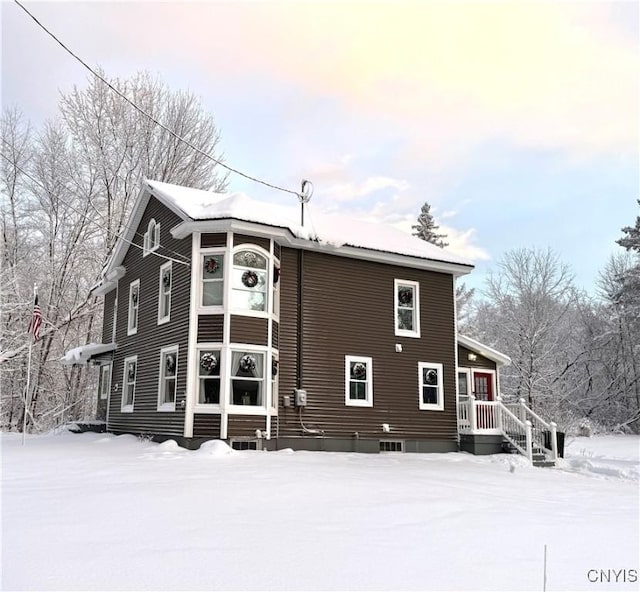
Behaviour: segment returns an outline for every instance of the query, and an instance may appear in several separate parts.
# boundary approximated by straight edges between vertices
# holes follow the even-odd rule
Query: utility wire
[[[139,245],[126,240],[122,235],[109,229],[106,220],[104,216],[89,199],[89,205],[93,210],[103,221],[103,225],[98,224],[93,220],[91,220],[95,225],[111,235],[139,248]],[[39,185],[45,192],[49,191],[44,185],[21,168],[13,161],[9,161],[12,165],[35,183]],[[184,264],[189,264],[189,258],[168,247],[158,244],[167,252],[172,253],[178,257],[182,258]],[[15,148],[10,142],[1,137],[0,139],[10,148],[18,153],[18,155],[23,156],[23,153]],[[144,239],[144,235],[136,230],[133,235]],[[75,210],[73,210],[87,220],[88,216]],[[59,198],[66,206],[73,208],[69,203]],[[122,181],[122,179],[119,175],[115,175],[118,179]],[[8,160],[6,156],[1,156]]]
[[[128,103],[144,116],[166,131],[174,137],[202,155],[231,172],[241,176],[247,179],[274,189],[300,197],[298,192],[275,185],[242,172],[213,157],[177,134],[141,108],[116,88],[71,50],[50,31],[22,4],[17,0],[13,0],[40,28],[52,38],[68,53],[79,62],[97,78],[105,84],[114,92]]]
[[[8,162],[15,168],[40,187],[46,192],[50,191],[42,183],[25,171],[4,154],[0,152],[0,156]],[[97,226],[113,236],[120,239],[124,242],[144,251],[144,247],[126,239],[120,234],[96,223]],[[188,266],[191,264],[186,261],[182,261],[162,254],[155,251],[151,251],[148,253],[166,260]],[[95,221],[91,219],[85,214],[81,212],[62,198],[58,197],[59,200],[83,218],[95,224]],[[159,247],[165,248],[160,245]]]

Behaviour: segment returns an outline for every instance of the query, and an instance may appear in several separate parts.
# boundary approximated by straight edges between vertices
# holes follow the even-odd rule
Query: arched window
[[[144,236],[143,254],[145,255],[155,250],[159,247],[160,241],[160,224],[156,223],[155,219],[151,219],[148,225],[148,229]]]
[[[267,258],[259,253],[248,249],[243,249],[235,253],[233,257],[232,298],[232,308],[256,311],[267,311],[267,297],[268,275]]]

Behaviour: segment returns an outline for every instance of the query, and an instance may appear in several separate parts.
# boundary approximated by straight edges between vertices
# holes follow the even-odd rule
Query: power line
[[[202,155],[230,171],[247,179],[274,189],[294,195],[299,197],[299,193],[270,183],[249,175],[238,170],[213,157],[177,134],[156,119],[141,108],[116,88],[71,50],[50,31],[24,6],[17,0],[13,0],[40,28],[58,43],[61,47],[114,92],[128,103],[144,116],[166,131],[174,137]]]
[[[106,227],[102,226],[77,209],[68,202],[58,196],[58,200],[60,201],[79,215],[84,219],[94,223],[98,227],[110,234],[114,237],[119,239],[128,244],[144,251],[144,246],[139,245],[125,238],[120,234],[111,230]],[[46,192],[50,192],[42,183],[25,171],[9,158],[0,151],[0,156],[8,162],[15,168],[40,187]],[[191,264],[186,261],[181,261],[154,251],[148,253],[166,260],[180,264],[189,266]],[[158,246],[170,250],[161,245]],[[135,233],[141,236],[139,233]]]

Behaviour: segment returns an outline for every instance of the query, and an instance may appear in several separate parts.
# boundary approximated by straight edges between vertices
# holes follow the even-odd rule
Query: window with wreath
[[[279,387],[278,389],[279,381],[278,377],[279,367],[279,361],[274,354],[272,358],[271,371],[271,408],[277,408],[278,404],[278,395]]]
[[[149,222],[147,231],[144,235],[143,246],[143,256],[145,256],[151,252],[157,250],[160,244],[160,224],[156,223],[155,219],[151,219]]]
[[[158,401],[158,410],[175,410],[177,383],[178,347],[177,345],[161,349],[160,362],[160,379]]]
[[[419,408],[422,410],[444,410],[443,370],[443,365],[438,363],[418,363],[419,392]]]
[[[170,321],[172,281],[172,263],[170,261],[160,267],[159,278],[158,320],[158,324]]]
[[[267,259],[262,255],[251,250],[240,250],[233,255],[232,296],[232,308],[256,311],[267,311]]]
[[[198,404],[212,404],[216,405],[220,404],[220,380],[221,354],[220,350],[210,349],[199,351],[198,377],[199,383],[199,387]]]
[[[345,401],[346,405],[357,406],[373,406],[372,364],[372,358],[368,357],[349,356],[345,356]]]
[[[140,280],[136,280],[130,284],[129,299],[128,322],[128,335],[137,333],[138,325],[139,302],[140,294]]]
[[[111,381],[111,364],[105,364],[100,367],[99,392],[100,399],[104,400],[108,399]]]
[[[224,297],[224,255],[220,253],[206,254],[202,256],[202,298],[201,302],[202,306],[222,306]]]
[[[415,337],[420,337],[419,308],[419,284],[413,281],[395,280],[394,283],[395,292],[394,296],[395,316],[395,334],[398,336]]]
[[[121,408],[121,412],[133,412],[134,407],[137,370],[137,356],[124,359],[124,369]]]
[[[253,406],[262,406],[264,403],[264,353],[240,351],[232,351],[231,370],[231,402],[234,405]]]

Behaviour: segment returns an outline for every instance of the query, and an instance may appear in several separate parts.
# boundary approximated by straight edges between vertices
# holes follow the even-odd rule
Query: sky
[[[410,232],[424,202],[428,202],[453,251],[474,261],[476,268],[465,283],[481,290],[486,276],[509,250],[524,248],[551,248],[574,270],[576,285],[594,295],[598,274],[617,247],[623,226],[634,225],[640,198],[638,144],[639,18],[637,2],[442,1],[266,2],[23,2],[35,16],[90,65],[102,67],[108,76],[126,78],[144,69],[158,76],[172,88],[195,92],[220,127],[224,156],[229,165],[276,185],[298,191],[302,178],[313,181],[312,209],[391,225]],[[90,73],[57,45],[12,1],[0,3],[3,107],[17,105],[36,127],[56,116],[59,93],[86,85]],[[243,191],[255,198],[291,205],[295,197],[231,175],[229,190]]]

